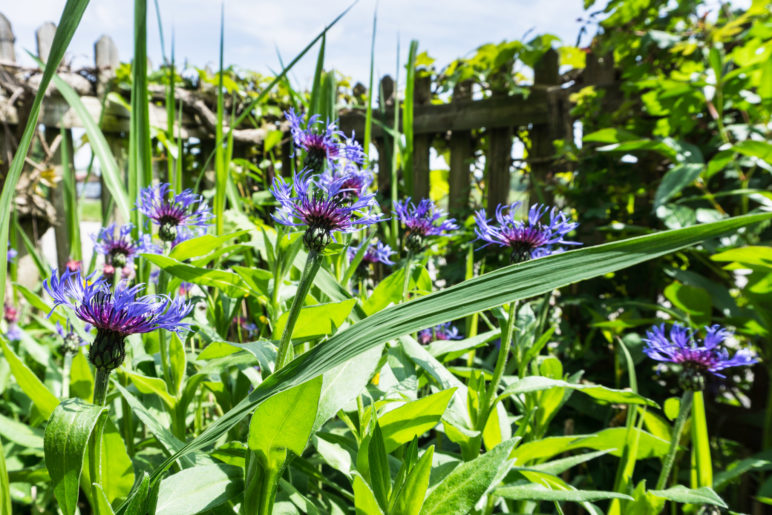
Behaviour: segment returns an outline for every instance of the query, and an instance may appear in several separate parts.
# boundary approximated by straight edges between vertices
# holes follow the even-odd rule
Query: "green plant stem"
[[[102,456],[101,449],[102,438],[106,415],[99,416],[88,446],[90,480],[92,485],[92,499],[94,499],[93,511],[99,515],[99,509],[96,500],[99,494],[97,487],[100,483],[102,465],[101,460]],[[109,382],[110,370],[102,368],[97,368],[94,386],[93,404],[100,406],[104,406]]]
[[[772,447],[772,369],[768,372],[770,375],[770,379],[768,389],[768,398],[766,408],[763,428],[764,428],[762,443],[763,443],[762,447],[765,449]]]
[[[705,412],[704,397],[702,391],[694,391],[692,407],[692,442],[695,459],[695,464],[697,475],[697,483],[696,487],[712,487],[712,466],[710,454],[710,447]]]
[[[405,274],[404,277],[402,293],[402,301],[405,302],[408,300],[408,294],[409,286],[411,271],[412,259],[413,255],[412,252],[408,251],[407,257],[404,270]]]
[[[275,497],[278,484],[279,474],[281,467],[277,468],[271,468],[263,469],[261,476],[262,481],[261,488],[261,494],[260,505],[257,513],[260,515],[271,515],[273,512],[273,506],[275,501]]]
[[[106,396],[109,380],[110,370],[99,368],[96,371],[94,387],[93,404],[101,406],[105,405]]]
[[[311,249],[308,254],[306,262],[298,287],[298,289],[292,303],[285,328],[280,343],[276,360],[275,371],[279,370],[292,360],[293,356],[291,344],[291,338],[293,330],[303,304],[321,264],[323,255]]]
[[[73,357],[71,353],[66,352],[63,359],[62,379],[61,398],[63,400],[69,398],[69,389],[70,377],[72,361]]]
[[[496,393],[505,369],[511,347],[515,321],[519,302],[515,301],[509,304],[509,312],[504,334],[502,334],[501,343],[493,375],[486,396],[485,402],[482,407],[489,410],[492,409]]]
[[[693,401],[694,393],[692,390],[686,390],[683,394],[681,399],[679,411],[672,433],[670,447],[665,459],[663,466],[657,481],[655,489],[660,490],[665,488],[673,465],[678,448],[680,439],[685,423],[688,418]]]

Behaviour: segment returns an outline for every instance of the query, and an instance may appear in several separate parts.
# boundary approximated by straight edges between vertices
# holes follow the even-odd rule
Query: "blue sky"
[[[583,16],[582,0],[442,0],[381,0],[378,4],[378,30],[376,38],[376,75],[393,74],[396,66],[396,46],[399,39],[403,61],[411,38],[419,39],[420,50],[427,50],[440,68],[458,57],[468,55],[482,44],[520,38],[530,30],[534,33],[550,32],[559,36],[568,44],[574,44],[580,25],[576,18]],[[278,69],[277,47],[286,63],[296,55],[323,27],[350,4],[350,0],[294,0],[272,1],[225,0],[225,62],[269,74]],[[177,61],[187,60],[191,65],[217,67],[220,2],[208,0],[159,0],[168,50],[171,34],[174,29]],[[103,34],[109,34],[117,43],[121,60],[129,61],[132,50],[133,24],[133,2],[125,0],[94,0],[89,7],[71,45],[68,56],[75,66],[87,66],[93,63],[93,43]],[[365,84],[368,78],[370,41],[375,0],[360,0],[328,35],[326,68],[333,67]],[[17,41],[17,58],[28,64],[28,59],[21,59],[24,49],[35,50],[34,30],[45,21],[58,21],[63,2],[59,0],[29,0],[2,6],[0,10],[12,23]],[[149,2],[149,53],[155,67],[161,60],[160,42],[153,0]],[[306,86],[311,80],[316,52],[312,51],[295,69],[293,75],[297,86]]]

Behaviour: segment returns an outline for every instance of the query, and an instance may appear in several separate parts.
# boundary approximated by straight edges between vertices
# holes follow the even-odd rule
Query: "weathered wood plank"
[[[11,63],[15,63],[15,56],[14,45],[15,39],[10,21],[0,12],[0,62]]]
[[[470,191],[470,173],[473,148],[472,135],[470,131],[454,130],[450,138],[449,189],[449,212],[456,216],[463,216],[464,212],[468,207]],[[473,83],[470,79],[456,84],[454,88],[452,103],[458,103],[471,101]]]
[[[499,128],[520,126],[535,123],[547,123],[548,117],[547,90],[534,88],[527,97],[520,95],[515,95],[435,105],[416,106],[414,114],[414,134],[429,134],[449,131],[466,131],[479,128]],[[359,138],[364,135],[365,110],[342,110],[340,116],[340,127],[347,135],[353,130]],[[373,113],[374,118],[389,126],[393,117],[393,109],[387,109],[385,113]],[[383,132],[378,125],[373,125],[373,138],[383,138]]]
[[[430,152],[432,135],[428,134],[418,134],[414,136],[413,153],[413,190],[412,194],[415,199],[429,198],[430,190]],[[431,76],[427,75],[421,77],[417,77],[415,81],[414,100],[414,108],[428,104],[431,98]]]

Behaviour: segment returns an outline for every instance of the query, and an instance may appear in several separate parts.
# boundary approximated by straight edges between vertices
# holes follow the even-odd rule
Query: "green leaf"
[[[308,339],[331,334],[345,321],[356,303],[356,299],[350,299],[341,302],[321,304],[303,307],[300,313],[292,334],[292,339]],[[279,318],[274,329],[274,334],[281,335],[285,328],[289,313],[285,312]]]
[[[185,379],[186,361],[186,356],[183,343],[176,333],[171,333],[171,338],[169,342],[169,358],[171,367],[172,385],[174,395],[178,397],[182,391],[182,387]]]
[[[220,236],[216,236],[207,234],[184,241],[174,246],[169,254],[169,258],[179,261],[183,261],[187,259],[203,256],[216,249],[224,245],[230,240],[241,236],[248,233],[248,230],[243,230]]]
[[[371,486],[379,505],[383,508],[387,508],[389,498],[391,494],[391,476],[388,456],[382,431],[377,421],[367,447],[368,467]]]
[[[49,320],[53,323],[59,322],[64,327],[66,327],[67,318],[66,317],[57,312],[52,310],[51,306],[46,303],[42,298],[21,284],[14,283],[14,290],[22,294],[30,305],[47,314],[50,313]],[[51,271],[48,269],[47,273]]]
[[[161,481],[155,513],[159,515],[194,515],[215,508],[232,499],[237,499],[244,489],[243,468],[234,466],[222,464],[211,464],[185,469]]]
[[[97,495],[97,499],[95,501],[97,505],[95,510],[97,514],[102,515],[114,515],[114,512],[105,492],[101,485],[94,485],[94,491]]]
[[[248,447],[263,458],[270,467],[274,451],[288,449],[297,455],[301,455],[309,439],[315,418],[322,385],[322,376],[314,379],[273,397],[260,405],[255,411],[251,420],[248,441]]]
[[[733,146],[732,150],[747,156],[757,158],[772,164],[772,144],[765,141],[747,140],[739,143]]]
[[[262,368],[266,370],[272,370],[276,357],[277,352],[276,347],[271,341],[265,340],[258,340],[256,341],[239,343],[235,342],[221,341],[214,341],[207,346],[197,357],[198,360],[209,360],[224,357],[235,353],[241,350],[245,351],[253,355],[257,360]]]
[[[49,391],[46,387],[37,377],[18,357],[7,344],[4,337],[0,337],[0,346],[13,374],[16,379],[18,385],[31,400],[43,416],[47,418],[53,413],[59,402],[55,395]]]
[[[359,474],[355,474],[353,482],[354,502],[357,515],[382,515],[383,513],[372,490],[365,480]]]
[[[366,386],[375,371],[382,353],[382,345],[367,351],[357,358],[341,365],[323,374],[323,382],[316,416],[313,427],[312,433],[318,429],[337,412],[351,402],[355,400]]]
[[[714,490],[708,487],[703,487],[696,489],[690,489],[682,485],[676,485],[665,490],[650,490],[649,493],[658,497],[672,501],[682,503],[705,504],[710,504],[724,508],[728,508],[724,501],[718,496]]]
[[[466,513],[470,511],[484,494],[496,485],[506,473],[511,465],[512,461],[509,456],[516,442],[515,438],[500,444],[495,448],[471,461],[461,464],[446,476],[431,492],[425,502],[421,513],[424,515],[454,513]]]
[[[620,457],[628,436],[628,427],[617,427],[605,429],[593,434],[583,435],[546,437],[540,440],[524,443],[517,447],[513,453],[513,457],[517,458],[518,465],[523,465],[535,461],[548,459],[558,454],[571,450],[586,448],[598,450],[610,450],[612,455]],[[636,460],[640,460],[653,457],[664,457],[669,449],[669,442],[658,438],[646,432],[636,428],[630,432],[634,435],[637,431],[639,440],[636,456]]]
[[[104,493],[111,503],[123,500],[130,492],[134,483],[134,473],[132,461],[128,454],[121,435],[111,419],[107,418],[104,422],[104,426],[101,444],[101,476],[98,481],[103,488]],[[92,484],[89,467],[84,467],[81,484]]]
[[[176,406],[177,400],[168,393],[165,382],[159,378],[148,377],[132,372],[121,370],[120,372],[126,375],[140,392],[144,394],[157,394],[163,401],[169,410],[173,410]]]
[[[39,428],[34,428],[0,414],[0,435],[12,442],[22,446],[29,450],[38,449],[42,450],[44,445],[43,440],[43,431]]]
[[[674,166],[666,172],[659,185],[656,192],[653,205],[654,209],[664,204],[687,186],[691,184],[698,178],[705,167],[703,164],[693,163],[683,163]]]
[[[72,359],[70,374],[70,390],[71,394],[87,402],[91,402],[93,397],[94,379],[90,365],[84,351],[79,351]]]
[[[318,376],[376,346],[427,327],[454,320],[516,300],[533,297],[573,283],[600,276],[641,263],[754,223],[772,218],[772,214],[764,213],[731,218],[715,222],[662,232],[557,254],[500,269],[449,288],[381,311],[340,332],[298,357],[283,368],[270,376],[243,400],[206,428],[199,436],[188,442],[184,448],[155,468],[151,477],[155,480],[180,456],[212,444],[258,406],[279,393]]]
[[[211,286],[219,289],[231,298],[238,298],[246,296],[251,293],[249,289],[244,283],[243,279],[237,274],[228,271],[202,268],[187,264],[165,256],[153,254],[140,254],[146,259],[168,273],[185,281],[204,286]]]
[[[54,492],[60,508],[65,515],[73,515],[77,504],[80,477],[86,449],[89,439],[100,416],[106,411],[105,407],[88,404],[78,399],[66,399],[53,410],[46,429],[44,440],[46,466],[50,474]]]
[[[457,388],[450,388],[408,403],[398,408],[392,410],[379,417],[378,422],[382,430],[385,443],[386,451],[390,453],[403,444],[408,442],[430,430],[438,424]]]
[[[607,403],[634,404],[655,407],[659,407],[655,402],[631,391],[613,389],[598,385],[570,383],[566,381],[540,376],[527,376],[509,385],[499,397],[500,399],[512,395],[545,390],[556,388],[567,388],[577,390],[598,400]]]
[[[432,461],[434,453],[434,445],[431,445],[424,453],[412,469],[406,479],[404,484],[398,493],[394,508],[390,513],[401,515],[418,515],[424,502],[429,483],[432,466]]]
[[[628,495],[614,492],[590,490],[554,490],[539,484],[533,483],[528,484],[507,486],[500,487],[494,490],[494,494],[507,499],[516,500],[549,501],[592,502],[608,499],[615,499],[634,500]]]
[[[666,298],[672,302],[674,306],[684,311],[695,325],[706,325],[710,323],[713,304],[711,295],[705,289],[675,282],[667,286],[663,292]]]
[[[0,441],[0,515],[13,515],[10,488],[10,480],[7,469],[5,458],[5,453],[2,445],[2,441]]]

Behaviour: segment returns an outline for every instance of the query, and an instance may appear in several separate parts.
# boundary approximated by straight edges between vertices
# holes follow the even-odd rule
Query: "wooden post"
[[[416,200],[424,198],[429,198],[430,190],[430,153],[432,134],[418,134],[414,135],[413,176],[413,196]],[[415,81],[414,100],[414,106],[426,105],[430,102],[431,96],[431,75],[416,77]]]
[[[0,63],[4,62],[7,63],[15,63],[15,56],[14,45],[15,39],[10,22],[1,12],[0,14]]]
[[[38,28],[36,32],[36,39],[38,56],[43,63],[47,63],[57,26],[52,22],[46,22]]]
[[[120,64],[117,46],[109,35],[102,35],[94,44],[95,65],[97,82],[97,95],[101,98],[109,92],[110,82],[115,76],[115,71]],[[112,197],[104,179],[104,174],[100,172],[100,199],[102,216],[105,221],[112,219],[122,223],[127,220],[118,220],[119,215],[113,204],[113,213],[109,213]],[[105,133],[107,142],[119,168],[122,178],[124,175],[124,165],[126,161],[121,135]]]
[[[531,203],[538,202],[552,204],[553,198],[551,181],[554,176],[554,157],[555,153],[554,140],[566,137],[570,132],[570,119],[559,86],[559,54],[553,49],[549,49],[534,66],[534,88],[547,88],[547,94],[549,116],[547,124],[533,124],[531,131],[531,140],[532,144],[529,157],[530,171],[530,182],[529,187],[531,199]]]
[[[508,203],[510,188],[510,174],[512,139],[512,127],[500,127],[498,128],[488,129],[488,150],[486,166],[487,170],[487,179],[486,183],[487,195],[486,211],[489,217],[494,216],[497,205]],[[492,96],[507,96],[506,78],[511,72],[512,62],[503,65],[491,80]]]
[[[449,210],[452,215],[461,216],[468,207],[470,188],[471,162],[473,155],[472,135],[470,131],[453,131],[450,140],[449,201]],[[456,84],[453,93],[452,102],[471,101],[473,80],[466,80]]]
[[[378,192],[385,198],[389,198],[390,194],[391,174],[391,164],[393,144],[393,139],[388,134],[384,134],[384,136],[374,141],[378,152]],[[393,80],[388,74],[381,79],[380,84],[379,105],[382,113],[390,106],[397,108],[395,100],[394,84]],[[392,121],[390,120],[385,120],[387,125]]]
[[[107,35],[103,35],[94,43],[95,64],[97,80],[97,95],[101,98],[108,90],[110,80],[115,77],[115,71],[120,64],[118,51],[117,47],[111,37]]]

